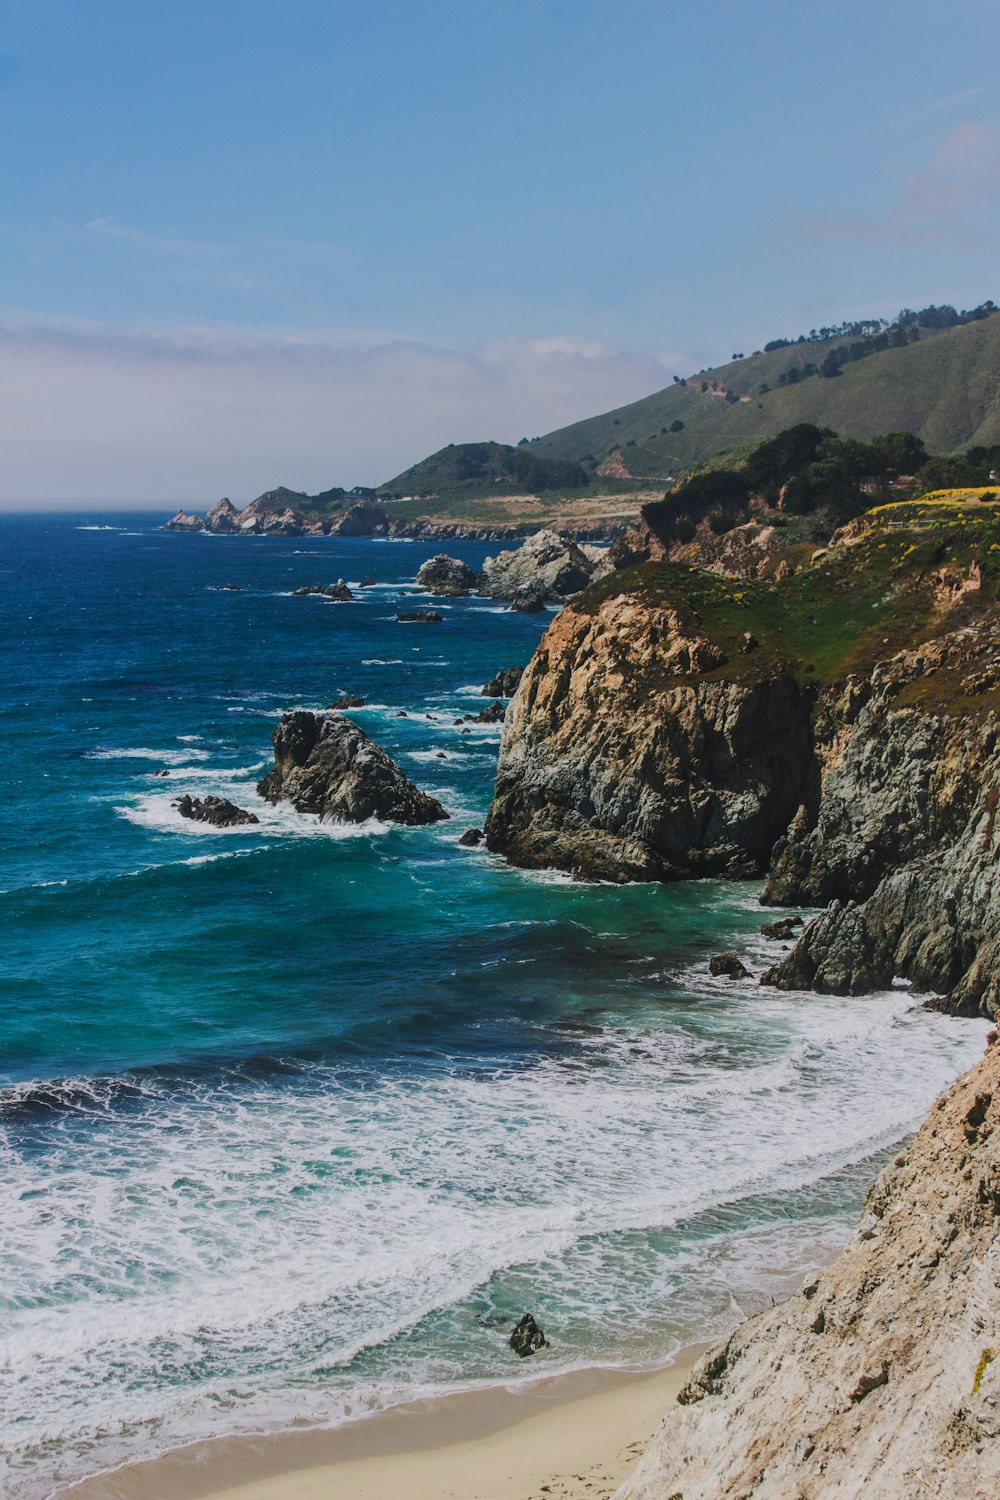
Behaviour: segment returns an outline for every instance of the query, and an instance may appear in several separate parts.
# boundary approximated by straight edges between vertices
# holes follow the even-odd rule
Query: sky
[[[946,301],[965,308],[1000,294],[995,268],[1000,247],[1000,8],[991,0],[714,0],[133,0],[0,0],[0,506],[17,509],[74,501],[130,505],[245,501],[277,483],[304,490],[382,482],[447,442],[528,437],[648,394],[680,376],[816,325]]]

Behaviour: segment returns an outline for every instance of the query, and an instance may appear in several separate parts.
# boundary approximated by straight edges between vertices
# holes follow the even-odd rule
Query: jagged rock
[[[712,956],[709,962],[709,972],[715,977],[726,977],[732,979],[740,979],[749,977],[749,971],[740,960],[736,954],[730,952]]]
[[[214,795],[209,795],[202,799],[185,794],[173,804],[179,814],[185,818],[209,824],[216,827],[227,827],[256,824],[260,821],[257,815],[240,807],[228,800]]]
[[[298,710],[283,715],[272,737],[276,767],[258,784],[258,793],[272,804],[287,798],[299,812],[318,814],[321,820],[359,822],[372,818],[412,825],[431,823],[449,817],[440,803],[411,784],[397,764],[355,722],[337,714],[321,714]]]
[[[785,940],[794,936],[796,927],[802,926],[802,918],[797,916],[789,916],[772,922],[761,924],[760,933],[771,940]]]
[[[477,847],[483,841],[483,831],[478,828],[471,828],[462,834],[458,840],[459,844],[465,847]]]
[[[396,621],[402,623],[443,623],[443,616],[434,610],[418,610],[416,611],[397,612]]]
[[[475,722],[484,723],[501,723],[505,720],[506,710],[504,704],[497,700],[474,716]]]
[[[234,534],[240,530],[240,522],[241,514],[228,498],[223,498],[207,512],[204,525],[206,530],[218,534]]]
[[[458,597],[467,595],[477,582],[477,576],[471,568],[460,560],[442,553],[431,558],[422,565],[416,574],[416,583],[419,589],[437,595]]]
[[[362,708],[365,704],[365,699],[360,696],[348,693],[342,695],[328,706],[328,711],[340,712],[347,709]]]
[[[509,1340],[509,1345],[519,1357],[526,1357],[535,1353],[539,1349],[545,1347],[547,1342],[542,1331],[531,1314],[524,1314],[514,1329]]]
[[[481,690],[481,695],[493,698],[509,698],[516,690],[525,669],[521,667],[507,667],[499,671]]]
[[[596,566],[576,544],[549,530],[543,530],[530,537],[515,551],[506,551],[484,561],[479,581],[479,593],[491,598],[514,601],[538,597],[541,602],[562,602],[587,586]]]
[[[915,1138],[885,1169],[867,1196],[862,1225],[839,1257],[797,1296],[752,1318],[703,1356],[641,1461],[614,1500],[661,1500],[677,1494],[688,1500],[751,1496],[756,1500],[810,1500],[863,1495],[866,1500],[968,1500],[1000,1494],[1000,1218],[1000,1049],[994,1031],[984,1059],[940,1099]]]
[[[365,576],[360,580],[359,587],[362,588],[368,588],[375,585],[376,581],[372,576]]]
[[[351,602],[355,596],[343,579],[339,579],[336,583],[327,585],[315,584],[300,587],[292,591],[294,597],[301,597],[317,595],[326,597],[337,602]]]
[[[165,523],[165,529],[180,531],[199,532],[205,529],[204,518],[179,509],[171,519]]]

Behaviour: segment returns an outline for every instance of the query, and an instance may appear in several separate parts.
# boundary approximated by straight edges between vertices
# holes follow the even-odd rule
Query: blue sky
[[[821,322],[943,301],[966,306],[1000,293],[993,273],[1000,247],[1000,97],[994,77],[1000,21],[992,3],[748,1],[512,0],[324,0],[9,0],[0,9],[0,496],[6,503],[72,498],[149,501],[248,497],[277,482],[308,488],[382,480],[446,441],[491,437],[510,441],[634,398],[702,366]]]

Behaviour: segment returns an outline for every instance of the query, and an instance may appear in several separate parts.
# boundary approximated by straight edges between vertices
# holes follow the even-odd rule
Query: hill
[[[448,445],[379,487],[379,497],[440,497],[455,494],[467,500],[477,494],[492,496],[504,490],[536,493],[547,490],[574,490],[587,487],[590,476],[577,462],[559,457],[543,457],[524,446],[516,447],[491,441]]]
[[[722,451],[741,449],[803,422],[834,429],[843,436],[869,439],[881,433],[906,430],[919,436],[931,452],[949,452],[966,445],[1000,443],[1000,320],[988,303],[966,322],[940,330],[909,323],[857,338],[841,335],[790,342],[776,341],[762,352],[701,372],[638,401],[536,438],[527,447],[544,458],[573,460],[594,468],[620,450],[625,471],[637,479],[664,480]],[[621,472],[621,466],[613,459],[609,470]]]

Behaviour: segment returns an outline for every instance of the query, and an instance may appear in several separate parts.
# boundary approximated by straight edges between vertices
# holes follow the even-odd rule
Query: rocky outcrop
[[[911,522],[881,510],[783,584],[751,584],[668,563],[647,565],[615,591],[613,578],[566,609],[551,624],[508,709],[487,836],[489,847],[519,865],[559,867],[583,878],[668,880],[698,875],[768,874],[766,904],[828,907],[797,934],[796,946],[763,976],[767,984],[849,995],[884,989],[899,975],[959,1013],[1000,1013],[1000,863],[995,811],[1000,800],[1000,618],[994,521],[967,515]]]
[[[586,587],[596,566],[577,545],[552,531],[543,530],[530,537],[515,551],[503,552],[484,561],[478,589],[484,596],[502,600],[514,600],[526,594],[537,596],[539,602],[562,602]]]
[[[508,667],[501,670],[481,688],[481,695],[493,698],[508,698],[515,692],[525,669],[521,667]]]
[[[867,1196],[859,1227],[839,1258],[796,1297],[751,1319],[704,1355],[633,1475],[619,1489],[615,1500],[829,1500],[863,1496],[868,1500],[988,1500],[1000,1493],[1000,1049],[993,1032],[985,1058],[941,1098],[910,1145],[886,1168]]]
[[[316,595],[323,596],[335,602],[352,602],[355,596],[342,578],[335,583],[327,585],[317,584],[302,586],[292,591],[295,597]]]
[[[439,612],[431,610],[399,611],[394,618],[400,623],[443,623],[443,617]]]
[[[284,715],[272,737],[276,767],[258,784],[258,793],[272,804],[288,799],[299,812],[317,814],[321,821],[362,822],[370,818],[410,825],[428,824],[449,817],[441,804],[412,785],[396,763],[356,723],[336,713],[318,714],[301,709]]]
[[[556,617],[522,678],[507,713],[493,801],[486,827],[487,846],[516,864],[532,868],[555,866],[581,877],[622,881],[710,876],[749,876],[766,872],[772,848],[801,805],[814,797],[809,694],[782,668],[736,683],[718,675],[726,657],[709,639],[688,629],[673,610],[643,604],[626,595],[606,599],[593,612],[569,607]]]
[[[228,800],[214,795],[209,795],[202,799],[185,794],[173,804],[178,813],[184,818],[205,823],[219,828],[256,824],[260,821],[257,815],[240,807]]]
[[[180,508],[171,519],[165,523],[165,529],[183,532],[202,532],[205,528],[204,518],[195,514],[189,513]]]
[[[422,565],[416,574],[416,584],[418,588],[435,595],[460,597],[465,596],[476,586],[477,576],[469,566],[460,560],[441,553],[431,558]]]

